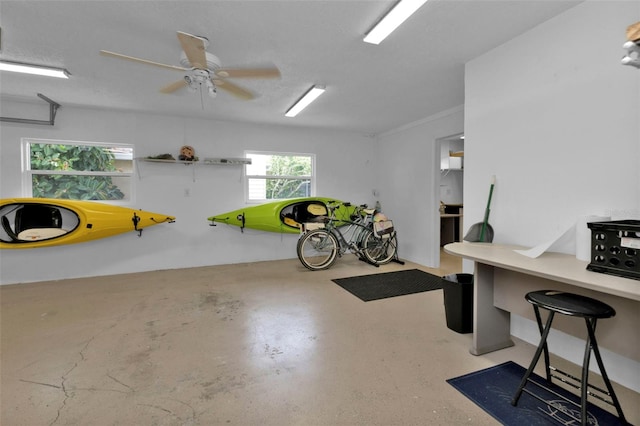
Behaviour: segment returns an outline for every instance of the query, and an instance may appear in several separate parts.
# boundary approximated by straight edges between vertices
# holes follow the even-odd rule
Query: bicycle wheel
[[[320,270],[329,268],[336,260],[339,246],[336,237],[330,232],[324,229],[317,229],[304,233],[297,242],[297,255],[303,265],[310,270]]]
[[[373,232],[369,232],[364,238],[363,247],[363,252],[368,261],[375,264],[387,264],[397,255],[397,238],[395,232],[385,238],[376,237]]]

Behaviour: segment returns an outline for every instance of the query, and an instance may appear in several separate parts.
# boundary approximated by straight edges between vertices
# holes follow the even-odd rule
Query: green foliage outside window
[[[293,198],[306,197],[310,196],[310,180],[288,179],[269,179],[267,182],[267,195],[266,199],[272,200]]]
[[[108,148],[97,146],[50,144],[30,144],[30,156],[31,170],[50,170],[70,172],[74,171],[111,172],[118,171],[114,164],[115,156]],[[48,198],[90,200],[118,200],[124,198],[124,194],[113,182],[111,176],[61,174],[34,174],[32,176],[32,196],[38,198]]]
[[[290,198],[305,197],[310,195],[310,180],[307,178],[292,178],[296,176],[305,177],[311,175],[312,171],[311,157],[305,156],[285,156],[273,155],[270,162],[267,167],[267,175],[277,177],[267,179],[266,184],[266,199],[285,199]]]

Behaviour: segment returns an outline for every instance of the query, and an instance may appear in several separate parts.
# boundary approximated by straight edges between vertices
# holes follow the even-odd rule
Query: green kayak
[[[350,221],[351,214],[355,211],[356,207],[342,201],[325,197],[304,197],[306,198],[289,199],[252,206],[208,217],[212,226],[221,223],[237,226],[242,229],[247,228],[270,232],[285,233],[300,233],[302,229],[321,226],[328,214],[327,204],[342,203],[336,211],[336,218],[346,223]]]

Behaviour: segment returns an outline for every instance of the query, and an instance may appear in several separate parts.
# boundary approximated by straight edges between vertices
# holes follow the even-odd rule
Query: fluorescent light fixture
[[[62,78],[68,78],[70,74],[66,69],[42,66],[2,60],[0,63],[0,71],[6,71],[30,74]]]
[[[314,85],[286,112],[285,116],[290,117],[295,117],[299,113],[323,93],[325,92],[325,86]]]
[[[378,44],[381,42],[392,32],[428,0],[400,0],[366,35],[363,41],[373,44]]]

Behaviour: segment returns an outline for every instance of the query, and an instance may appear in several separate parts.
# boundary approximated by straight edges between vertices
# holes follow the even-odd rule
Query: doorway
[[[464,193],[464,133],[459,133],[436,139],[440,154],[440,171],[438,175],[436,193],[439,193],[439,205],[440,209],[439,222],[434,229],[440,229],[440,238],[435,241],[439,245],[434,247],[435,252],[439,253],[443,246],[452,242],[462,241],[464,211],[463,207]]]

